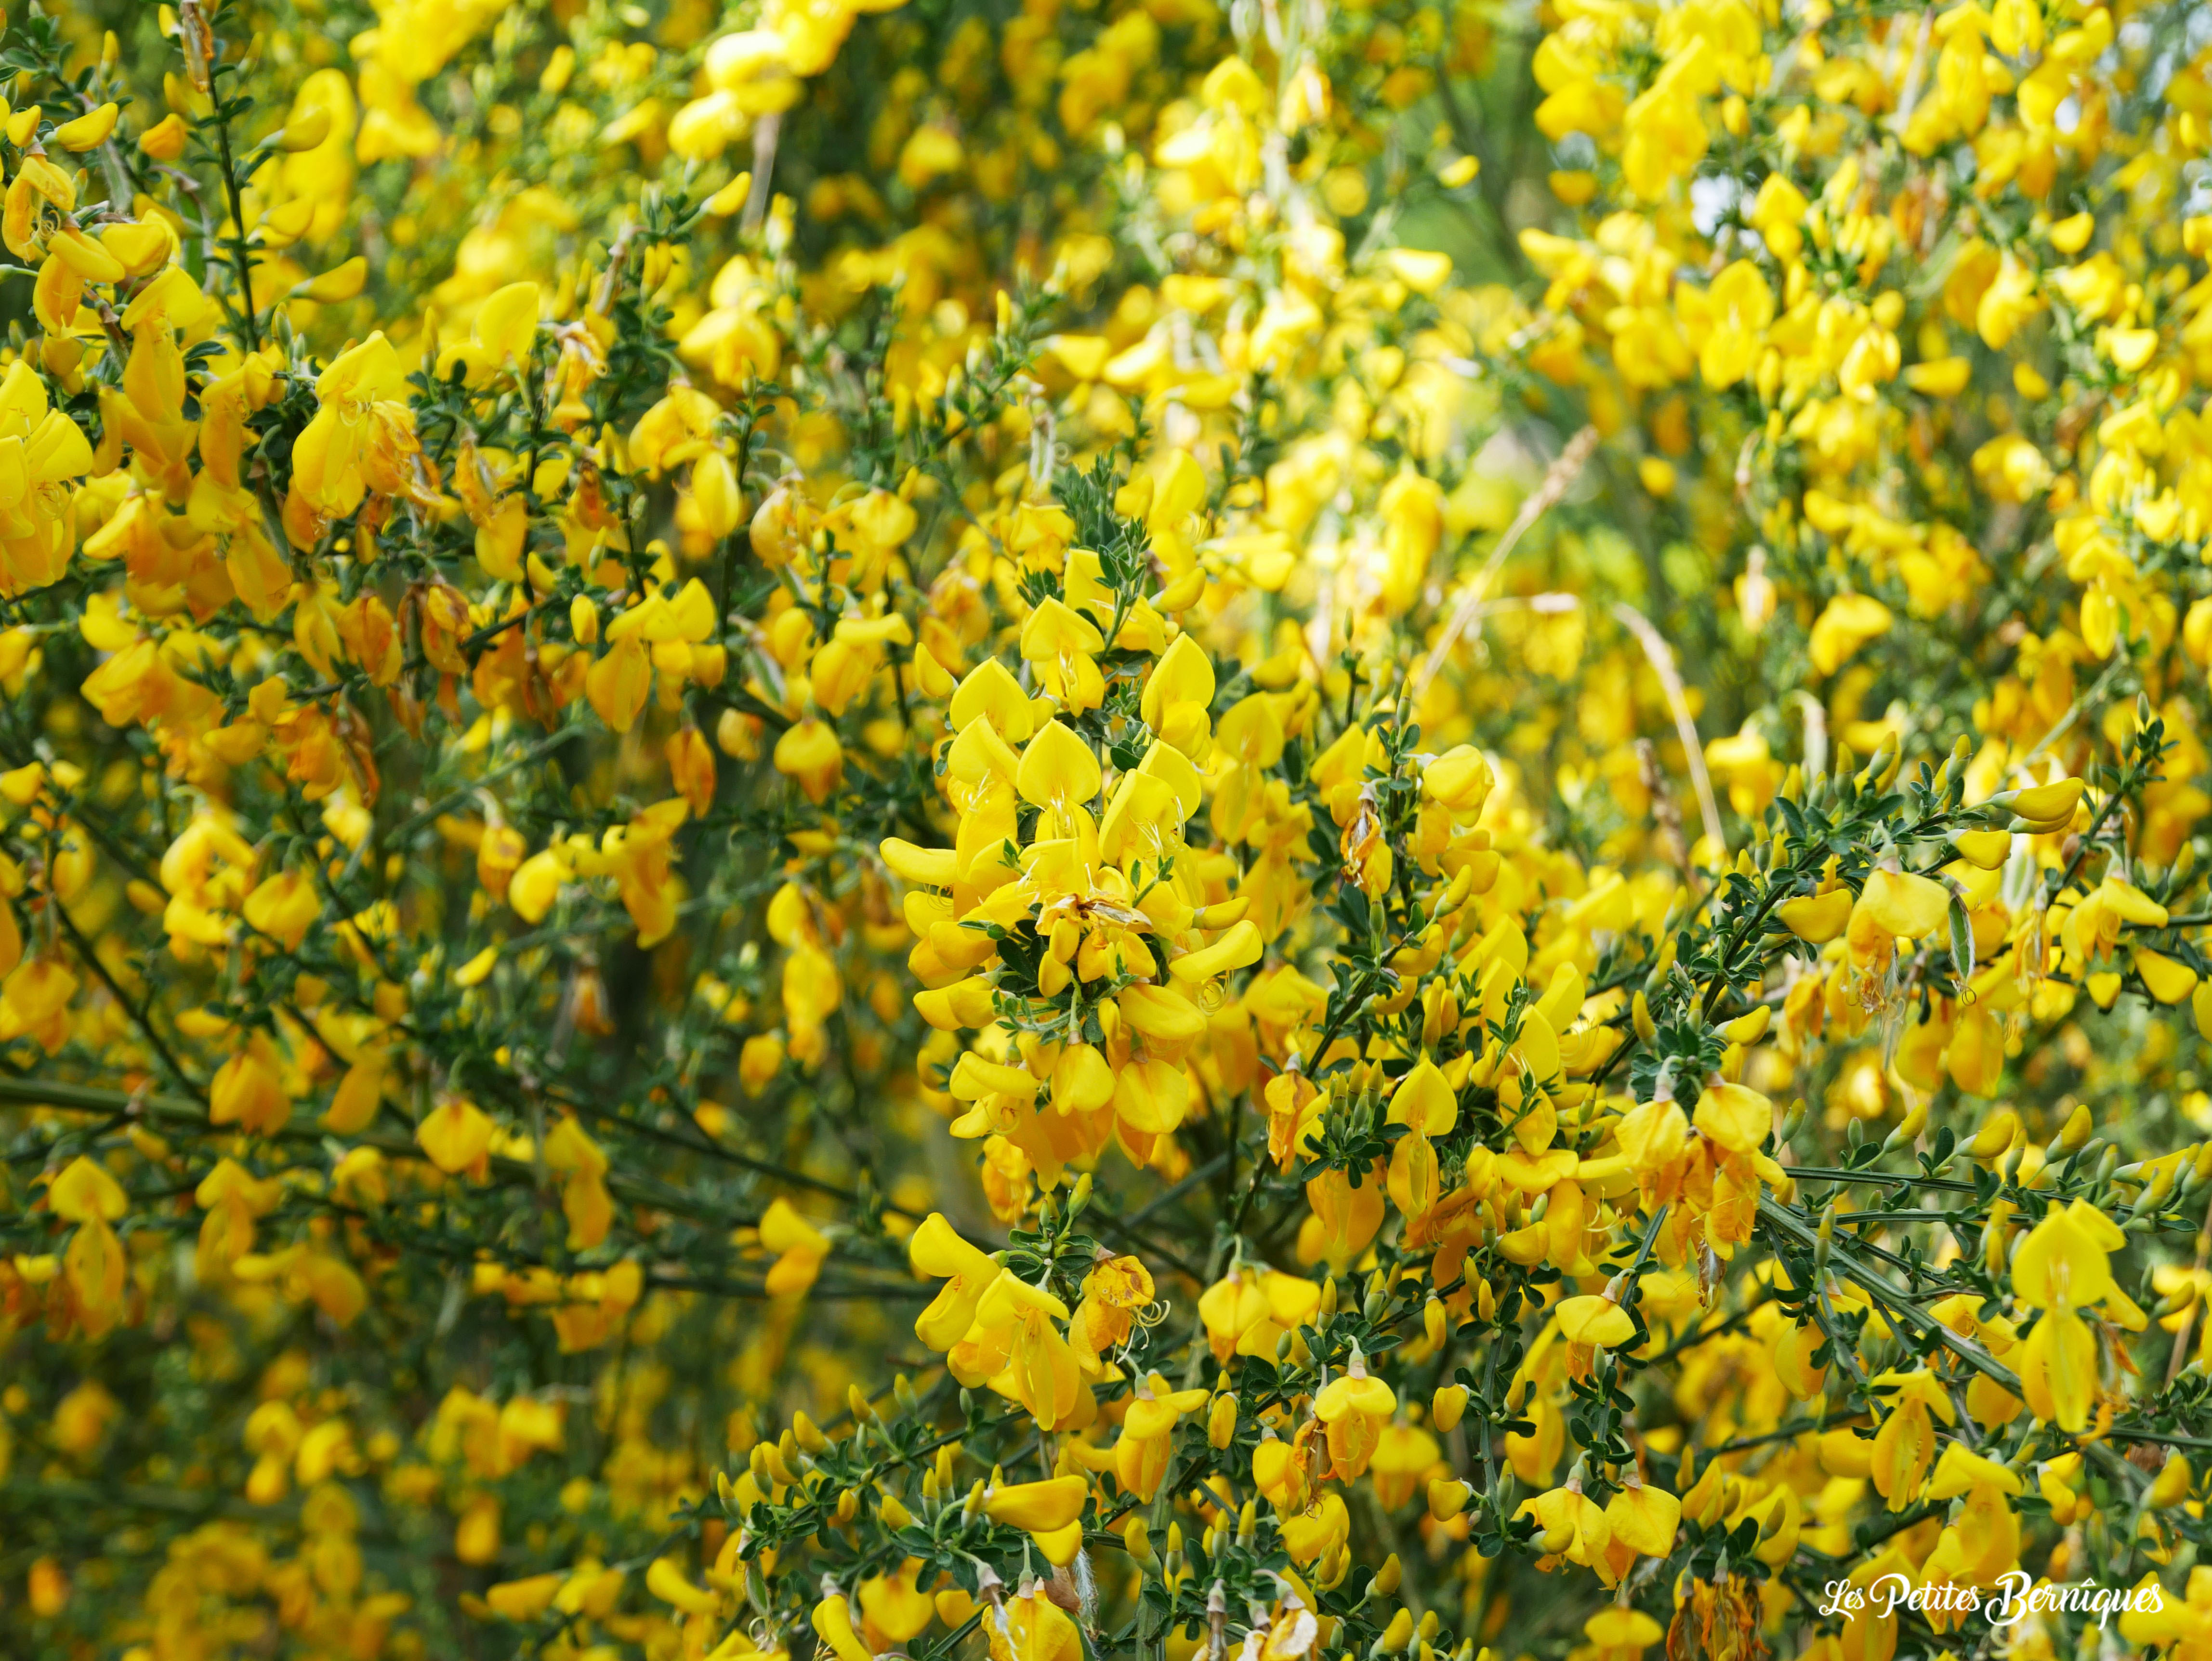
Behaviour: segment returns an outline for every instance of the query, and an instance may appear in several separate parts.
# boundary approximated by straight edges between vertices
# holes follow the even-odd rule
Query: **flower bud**
[[[741,488],[730,460],[719,451],[709,451],[694,461],[690,483],[692,498],[701,529],[717,542],[732,534],[744,519],[744,500]]]
[[[1447,1434],[1455,1429],[1462,1421],[1471,1393],[1466,1386],[1455,1384],[1439,1385],[1432,1394],[1431,1418],[1437,1429]]]
[[[1207,1439],[1210,1446],[1218,1451],[1228,1448],[1233,1440],[1237,1420],[1237,1402],[1234,1392],[1225,1390],[1215,1396],[1209,1410],[1207,1422]]]

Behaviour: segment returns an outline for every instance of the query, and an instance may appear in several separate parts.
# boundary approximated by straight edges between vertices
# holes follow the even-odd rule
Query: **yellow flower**
[[[1870,596],[1851,593],[1839,595],[1830,601],[1813,625],[1807,649],[1814,669],[1823,676],[1832,675],[1869,642],[1887,632],[1893,618],[1888,608]]]
[[[1166,1473],[1173,1431],[1182,1417],[1206,1405],[1207,1393],[1202,1389],[1172,1390],[1157,1372],[1140,1381],[1123,1421],[1121,1433],[1115,1446],[1115,1472],[1122,1488],[1140,1500],[1150,1502]]]
[[[1005,1601],[1003,1621],[988,1618],[983,1623],[991,1661],[1081,1661],[1084,1652],[1083,1640],[1074,1621],[1052,1602],[1035,1582],[1029,1581],[1018,1595]]]
[[[662,1557],[649,1565],[645,1577],[647,1589],[657,1597],[682,1611],[693,1615],[711,1614],[720,1606],[716,1594],[693,1585],[672,1559]]]
[[[813,1607],[809,1622],[816,1634],[841,1661],[873,1661],[870,1651],[860,1640],[853,1626],[848,1598],[833,1590]]]
[[[292,1108],[282,1081],[274,1050],[266,1034],[258,1032],[219,1069],[209,1085],[210,1117],[216,1124],[237,1123],[246,1132],[266,1135],[274,1135],[290,1121]]]
[[[1887,1372],[1873,1381],[1878,1386],[1893,1386],[1896,1392],[1873,1444],[1870,1470],[1876,1491],[1884,1496],[1892,1512],[1903,1511],[1917,1499],[1921,1485],[1936,1451],[1933,1418],[1940,1418],[1946,1425],[1955,1422],[1955,1409],[1941,1380],[1924,1368],[1910,1373]]]
[[[1397,1510],[1411,1499],[1421,1480],[1437,1464],[1442,1454],[1441,1445],[1427,1430],[1395,1421],[1381,1431],[1370,1463],[1376,1496],[1386,1510]]]
[[[919,1558],[908,1557],[892,1574],[871,1576],[859,1583],[858,1598],[872,1647],[878,1639],[892,1646],[906,1644],[924,1631],[937,1614],[933,1601],[918,1589],[918,1577],[924,1565]]]
[[[2055,1207],[2023,1241],[2011,1261],[2014,1293],[2026,1303],[2045,1309],[2078,1308],[2103,1301],[2115,1289],[2106,1257],[2124,1246],[2124,1237],[2107,1216],[2080,1199],[2063,1211]]]
[[[2165,928],[2169,916],[2166,907],[2154,901],[2115,872],[2108,872],[2098,887],[2069,913],[2062,933],[2067,944],[2084,964],[2108,955],[2118,945],[2123,926],[2130,925],[2152,928]]]
[[[67,485],[93,467],[94,453],[82,430],[70,417],[49,408],[44,385],[20,358],[0,380],[0,563],[4,563],[5,585],[11,593],[53,582],[63,574],[73,551],[73,519]]]
[[[1199,1313],[1217,1359],[1224,1360],[1232,1354],[1273,1357],[1279,1335],[1305,1323],[1320,1305],[1321,1290],[1313,1282],[1271,1269],[1249,1268],[1235,1270],[1200,1294]]]
[[[987,1287],[976,1308],[975,1328],[963,1347],[977,1360],[988,1356],[1002,1365],[1006,1391],[1026,1408],[1043,1429],[1060,1429],[1075,1421],[1079,1403],[1088,1404],[1076,1355],[1054,1322],[1067,1319],[1068,1311],[1058,1299],[1002,1271]]]
[[[1555,1314],[1561,1334],[1571,1343],[1595,1348],[1619,1348],[1632,1339],[1636,1329],[1634,1319],[1613,1298],[1602,1295],[1580,1295],[1562,1300]]]
[[[933,1212],[916,1230],[908,1244],[909,1260],[918,1273],[949,1281],[915,1323],[915,1335],[932,1349],[947,1353],[967,1335],[983,1294],[1000,1273],[994,1259],[963,1239],[940,1214]]]
[[[1313,1410],[1325,1427],[1333,1471],[1340,1480],[1353,1481],[1364,1472],[1376,1448],[1382,1428],[1396,1409],[1396,1396],[1386,1382],[1367,1374],[1364,1358],[1356,1347],[1348,1367],[1317,1394]]]
[[[48,1189],[48,1206],[56,1215],[76,1223],[119,1220],[128,1211],[128,1200],[121,1186],[106,1170],[85,1155],[78,1155],[53,1181]]]
[[[1765,346],[1765,332],[1773,322],[1775,310],[1772,292],[1755,265],[1745,259],[1728,265],[1705,291],[1683,288],[1676,295],[1692,344],[1698,349],[1700,373],[1706,385],[1717,388],[1733,386],[1752,372]]]
[[[765,1287],[771,1296],[789,1297],[804,1293],[812,1285],[830,1248],[828,1238],[801,1217],[786,1199],[780,1197],[771,1202],[759,1227],[762,1245],[779,1255],[766,1277]]]
[[[1538,1526],[1537,1546],[1547,1556],[1561,1557],[1582,1566],[1595,1567],[1602,1560],[1613,1536],[1605,1512],[1585,1496],[1577,1484],[1571,1484],[1523,1500],[1516,1516],[1534,1516]]]
[[[1639,1661],[1645,1650],[1662,1641],[1666,1633],[1651,1616],[1633,1609],[1611,1606],[1588,1618],[1583,1631],[1595,1653],[1592,1661]]]
[[[1129,1337],[1138,1313],[1153,1304],[1156,1288],[1151,1274],[1139,1259],[1133,1255],[1103,1258],[1084,1279],[1084,1296],[1071,1321],[1070,1335],[1080,1357],[1094,1360]]]
[[[1850,912],[1848,934],[1853,961],[1864,968],[1879,968],[1887,963],[1897,939],[1922,940],[1936,935],[1947,926],[1952,891],[1929,878],[1878,869],[1869,875]]]
[[[495,1127],[491,1119],[472,1103],[457,1095],[447,1095],[417,1126],[416,1139],[434,1165],[448,1175],[468,1174],[480,1180],[488,1168],[490,1146]]]
[[[1719,1080],[1701,1092],[1692,1122],[1696,1130],[1732,1154],[1748,1155],[1757,1153],[1772,1130],[1772,1107],[1767,1098],[1743,1086]]]
[[[306,502],[325,517],[344,517],[359,507],[368,489],[366,470],[375,449],[390,442],[390,435],[402,429],[411,436],[412,417],[404,401],[405,378],[398,355],[380,331],[334,360],[317,378],[318,411],[293,444],[293,486]]]
[[[797,781],[808,799],[818,805],[826,800],[842,776],[844,765],[843,752],[835,729],[817,717],[809,716],[789,727],[776,741],[773,754],[775,769]]]
[[[1853,913],[1855,899],[1848,889],[1839,887],[1821,894],[1799,897],[1784,902],[1775,908],[1777,917],[1797,936],[1810,944],[1823,945],[1843,933]]]
[[[1038,666],[1044,690],[1072,714],[1097,708],[1103,697],[1104,680],[1094,657],[1106,644],[1097,625],[1056,599],[1047,598],[1030,615],[1021,630],[1020,648],[1024,660]]]
[[[573,1116],[564,1116],[544,1140],[544,1158],[548,1169],[563,1175],[562,1210],[569,1224],[568,1244],[572,1250],[588,1250],[604,1242],[612,1222],[612,1202],[605,1181],[610,1165],[607,1156]]]
[[[467,385],[481,386],[507,366],[528,363],[538,324],[542,298],[538,285],[530,281],[507,284],[485,298],[476,312],[468,341],[441,348],[436,362],[438,379],[448,380],[453,367],[460,366]]]
[[[1606,1519],[1613,1543],[1644,1555],[1663,1558],[1672,1550],[1683,1508],[1681,1500],[1671,1493],[1644,1482],[1639,1473],[1632,1466],[1624,1474],[1624,1485],[1606,1505]]]

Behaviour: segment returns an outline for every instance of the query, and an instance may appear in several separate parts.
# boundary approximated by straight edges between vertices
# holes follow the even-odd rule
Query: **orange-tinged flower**
[[[128,1211],[128,1199],[122,1187],[105,1168],[85,1155],[79,1155],[54,1178],[47,1191],[49,1208],[55,1214],[72,1222],[85,1223],[99,1220],[118,1221]]]
[[[1138,1314],[1153,1303],[1156,1290],[1151,1273],[1139,1258],[1131,1255],[1103,1258],[1085,1276],[1083,1296],[1071,1321],[1070,1335],[1080,1355],[1094,1360],[1129,1338]]]
[[[359,506],[368,489],[364,469],[387,432],[403,428],[411,435],[412,417],[404,403],[405,379],[398,355],[381,331],[332,361],[317,379],[318,411],[293,444],[294,488],[321,514],[343,518]]]
[[[274,1049],[265,1033],[256,1032],[245,1047],[226,1062],[209,1083],[210,1119],[216,1124],[235,1123],[249,1134],[274,1135],[290,1121],[292,1108],[283,1083]]]
[[[594,711],[616,733],[627,733],[641,710],[652,689],[653,669],[645,642],[634,633],[618,641],[593,661],[585,678],[586,696]]]
[[[434,1166],[449,1176],[467,1173],[480,1179],[488,1169],[490,1145],[495,1127],[493,1121],[471,1102],[457,1095],[448,1095],[418,1123],[415,1139]]]

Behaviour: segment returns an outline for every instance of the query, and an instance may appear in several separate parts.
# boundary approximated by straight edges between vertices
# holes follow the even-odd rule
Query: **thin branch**
[[[1596,448],[1600,438],[1595,426],[1585,426],[1573,437],[1551,466],[1539,487],[1526,498],[1477,574],[1462,590],[1445,627],[1410,687],[1409,703],[1415,703],[1441,669],[1468,627],[1476,620],[1492,581],[1523,535],[1549,509],[1561,501]]]
[[[1656,628],[1641,612],[1622,602],[1612,607],[1615,617],[1636,636],[1662,685],[1682,744],[1708,841],[1724,854],[1726,848],[1720,816],[1695,723],[1687,705],[1686,690],[1677,670],[1671,648]]]

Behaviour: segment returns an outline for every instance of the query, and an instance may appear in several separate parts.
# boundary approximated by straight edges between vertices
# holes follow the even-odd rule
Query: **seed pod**
[[[1971,923],[1961,897],[1954,892],[1948,903],[1949,946],[1955,979],[1962,991],[1970,982],[1975,965],[1975,947]]]

